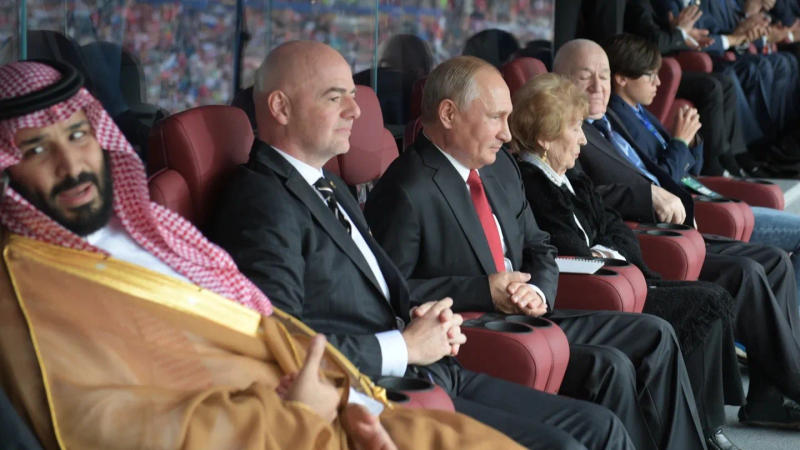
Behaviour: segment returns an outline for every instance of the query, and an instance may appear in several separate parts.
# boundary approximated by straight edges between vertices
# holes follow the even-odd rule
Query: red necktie
[[[497,271],[501,273],[505,271],[504,257],[499,233],[482,183],[477,171],[473,169],[470,172],[467,181],[469,188],[471,198],[479,219],[489,246]]]

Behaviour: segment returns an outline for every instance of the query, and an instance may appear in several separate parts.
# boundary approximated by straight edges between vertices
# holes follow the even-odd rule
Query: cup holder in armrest
[[[532,331],[530,327],[520,323],[510,322],[503,320],[494,321],[486,322],[483,326],[487,329],[500,332],[518,334],[531,333]]]
[[[457,359],[465,368],[550,393],[557,393],[564,375],[569,358],[569,345],[563,332],[559,327],[546,319],[523,316],[520,320],[528,322],[515,321],[513,316],[509,316],[499,313],[487,313],[462,324],[462,331],[467,337],[467,342],[461,346]]]
[[[619,274],[613,270],[601,268],[591,275],[602,276],[618,276]]]
[[[405,391],[424,391],[433,390],[434,384],[427,380],[420,378],[387,376],[379,379],[376,384],[386,389],[400,392]]]
[[[652,229],[648,229],[640,230],[642,229],[632,230],[638,234],[644,234],[656,236],[676,237],[680,237],[681,233],[676,232],[667,230]]]
[[[450,398],[442,388],[427,380],[421,378],[407,377],[399,377],[387,376],[377,380],[376,384],[386,389],[388,399],[404,406],[412,408],[435,409],[454,411],[454,407]]]
[[[549,321],[542,318],[529,316],[525,315],[510,315],[505,317],[505,320],[508,322],[525,324],[532,327],[537,328],[544,328],[553,326],[553,323]]]
[[[408,404],[410,401],[410,397],[402,392],[395,391],[390,389],[386,389],[386,395],[387,399],[395,403],[402,404]]]
[[[680,224],[665,223],[661,222],[662,223],[642,223],[638,226],[641,228],[653,228],[671,230],[679,230],[684,231],[692,229],[688,225]]]
[[[702,195],[698,195],[700,196],[695,197],[694,200],[703,202],[720,203],[725,203],[734,202],[735,200],[728,198],[713,198]]]

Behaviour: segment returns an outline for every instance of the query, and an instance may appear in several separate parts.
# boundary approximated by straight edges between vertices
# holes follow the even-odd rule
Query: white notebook
[[[593,274],[599,270],[604,265],[604,261],[585,258],[569,257],[556,257],[556,262],[561,273]]]

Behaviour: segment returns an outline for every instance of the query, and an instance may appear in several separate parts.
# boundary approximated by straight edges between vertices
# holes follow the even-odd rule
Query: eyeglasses
[[[645,77],[647,77],[649,82],[654,83],[658,78],[658,72],[645,72],[640,76]]]

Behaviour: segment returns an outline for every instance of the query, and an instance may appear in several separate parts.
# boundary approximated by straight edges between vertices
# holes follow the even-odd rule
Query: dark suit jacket
[[[336,197],[372,248],[390,289],[391,305],[384,297],[366,261],[350,237],[316,192],[286,160],[268,145],[256,139],[247,164],[239,167],[221,198],[210,228],[212,238],[231,254],[242,271],[279,307],[298,318],[317,331],[321,332],[363,372],[371,376],[379,375],[381,365],[380,347],[374,333],[397,328],[396,316],[408,321],[409,302],[407,286],[395,267],[370,235],[359,206],[339,178],[329,173],[324,174],[337,185]]]
[[[722,46],[721,35],[728,34],[733,31],[740,20],[742,15],[740,6],[736,0],[702,0],[699,5],[703,14],[694,26],[697,28],[709,30],[709,37],[714,38],[714,43],[710,46],[704,49],[704,51],[716,53],[720,53],[726,50]],[[676,17],[681,9],[683,9],[682,0],[653,0],[658,13],[663,14],[666,18],[667,11],[671,11]],[[727,7],[723,8],[720,2],[726,2]]]
[[[579,158],[580,167],[594,183],[598,192],[603,198],[606,204],[620,213],[624,219],[641,222],[657,222],[652,203],[650,180],[622,155],[604,135],[592,125],[586,121],[582,127],[588,143],[582,149]],[[662,187],[682,199],[687,215],[685,224],[693,224],[693,201],[690,193],[677,183],[663,170],[650,160],[646,153],[640,150],[636,142],[621,123],[613,111],[608,110],[606,115],[615,130],[622,135],[637,152],[647,168],[659,181]]]
[[[676,27],[672,27],[668,22],[666,14],[662,15],[657,14],[653,6],[653,0],[628,0],[625,7],[624,26],[626,32],[636,34],[657,43],[660,52],[663,54],[686,50],[690,49],[686,44],[682,34]]]
[[[456,311],[493,311],[487,276],[496,271],[489,247],[463,179],[440,151],[421,134],[416,143],[393,162],[370,194],[366,205],[365,214],[375,236],[409,282],[413,298],[424,301],[448,296],[453,297]],[[479,170],[490,205],[501,226],[507,247],[506,257],[512,262],[514,269],[531,273],[531,282],[543,291],[551,307],[555,297],[558,274],[554,259],[556,249],[548,244],[548,235],[540,230],[536,224],[526,199],[518,167],[513,159],[504,149],[497,154],[496,162]]]
[[[668,144],[665,150],[658,140],[640,121],[631,107],[624,102],[619,96],[612,95],[608,106],[617,116],[638,146],[640,150],[663,169],[677,182],[688,174],[698,175],[702,167],[703,161],[703,144],[698,133],[697,138],[699,142],[690,148],[682,142],[672,138],[656,117],[651,114],[647,109],[643,109],[644,114]]]

